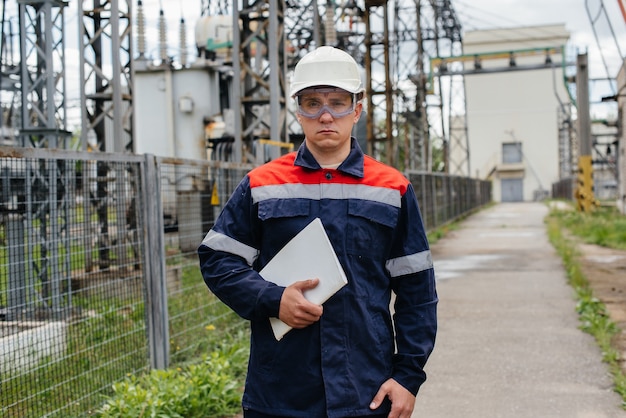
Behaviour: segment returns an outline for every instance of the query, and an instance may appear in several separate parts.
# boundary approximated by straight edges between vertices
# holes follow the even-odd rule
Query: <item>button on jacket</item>
[[[251,351],[242,407],[277,416],[302,417],[345,417],[389,412],[389,401],[373,412],[368,406],[382,384],[391,377],[415,395],[426,378],[423,368],[433,348],[436,331],[436,309],[437,299],[431,255],[414,191],[409,181],[398,171],[364,155],[356,140],[352,137],[350,154],[337,169],[322,169],[304,144],[298,150],[251,170],[238,186],[198,249],[203,279],[212,292],[238,314],[251,322]],[[257,272],[292,238],[316,217],[320,218],[348,279],[348,284],[324,303],[323,315],[319,321],[303,329],[293,329],[277,342],[268,319],[278,315],[283,288],[262,279]],[[392,290],[395,294],[393,319],[389,309]]]

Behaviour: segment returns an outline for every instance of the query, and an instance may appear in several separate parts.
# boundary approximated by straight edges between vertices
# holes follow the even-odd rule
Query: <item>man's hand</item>
[[[415,400],[415,396],[405,388],[393,379],[390,378],[382,385],[369,406],[371,410],[377,409],[381,404],[386,396],[388,397],[392,405],[388,418],[410,418],[414,408]]]
[[[318,285],[320,279],[310,279],[296,282],[286,288],[281,298],[279,312],[279,319],[288,325],[297,329],[306,327],[319,320],[323,312],[322,306],[309,302],[302,293],[306,290],[314,288]]]

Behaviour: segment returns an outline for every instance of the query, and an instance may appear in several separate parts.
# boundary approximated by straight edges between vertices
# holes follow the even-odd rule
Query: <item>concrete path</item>
[[[566,282],[566,275],[558,256],[548,240],[543,220],[549,209],[542,203],[498,204],[463,221],[460,228],[432,246],[439,293],[439,333],[435,349],[427,366],[428,379],[418,395],[413,418],[603,418],[626,417],[626,412],[620,408],[621,399],[612,389],[612,380],[606,364],[602,363],[600,350],[591,336],[579,330],[573,290]]]

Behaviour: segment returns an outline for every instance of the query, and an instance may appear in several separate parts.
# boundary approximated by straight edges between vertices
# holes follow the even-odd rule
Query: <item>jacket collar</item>
[[[350,175],[361,178],[363,177],[364,154],[355,138],[351,136],[351,149],[349,154],[345,160],[339,165],[338,170]],[[294,163],[294,165],[313,170],[320,170],[321,167],[306,146],[306,139],[299,148]]]

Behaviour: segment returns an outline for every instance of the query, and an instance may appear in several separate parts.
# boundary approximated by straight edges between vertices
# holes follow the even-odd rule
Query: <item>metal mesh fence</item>
[[[552,197],[558,199],[575,200],[575,190],[577,183],[577,178],[572,176],[567,178],[562,179],[552,184]]]
[[[2,171],[0,241],[0,299],[1,313],[0,368],[1,382],[0,399],[4,417],[72,416],[101,401],[98,394],[129,373],[140,373],[149,367],[145,322],[142,242],[139,232],[143,216],[139,216],[135,196],[141,194],[141,160],[114,161],[54,156],[53,154],[23,151],[21,155],[1,156],[0,167]]]
[[[197,247],[238,183],[252,166],[221,162],[172,159],[149,156],[79,153],[55,150],[0,148],[0,331],[0,404],[2,417],[70,417],[89,416],[112,391],[112,384],[149,370],[193,363],[232,335],[247,331],[247,325],[208,291],[198,268]],[[490,201],[490,186],[488,182],[424,173],[410,173],[428,229],[432,229]]]
[[[247,328],[247,323],[242,320],[234,320],[235,314],[210,293],[203,281],[199,268],[197,253],[198,246],[211,227],[220,210],[244,175],[252,166],[212,162],[213,163],[164,159],[160,171],[164,218],[174,220],[165,233],[165,246],[167,265],[167,295],[169,316],[170,364],[179,365],[196,360],[229,335]]]
[[[456,176],[451,176],[438,173],[410,172],[407,175],[415,190],[426,229],[431,230],[450,222],[492,201],[491,188],[491,183],[487,181]]]

